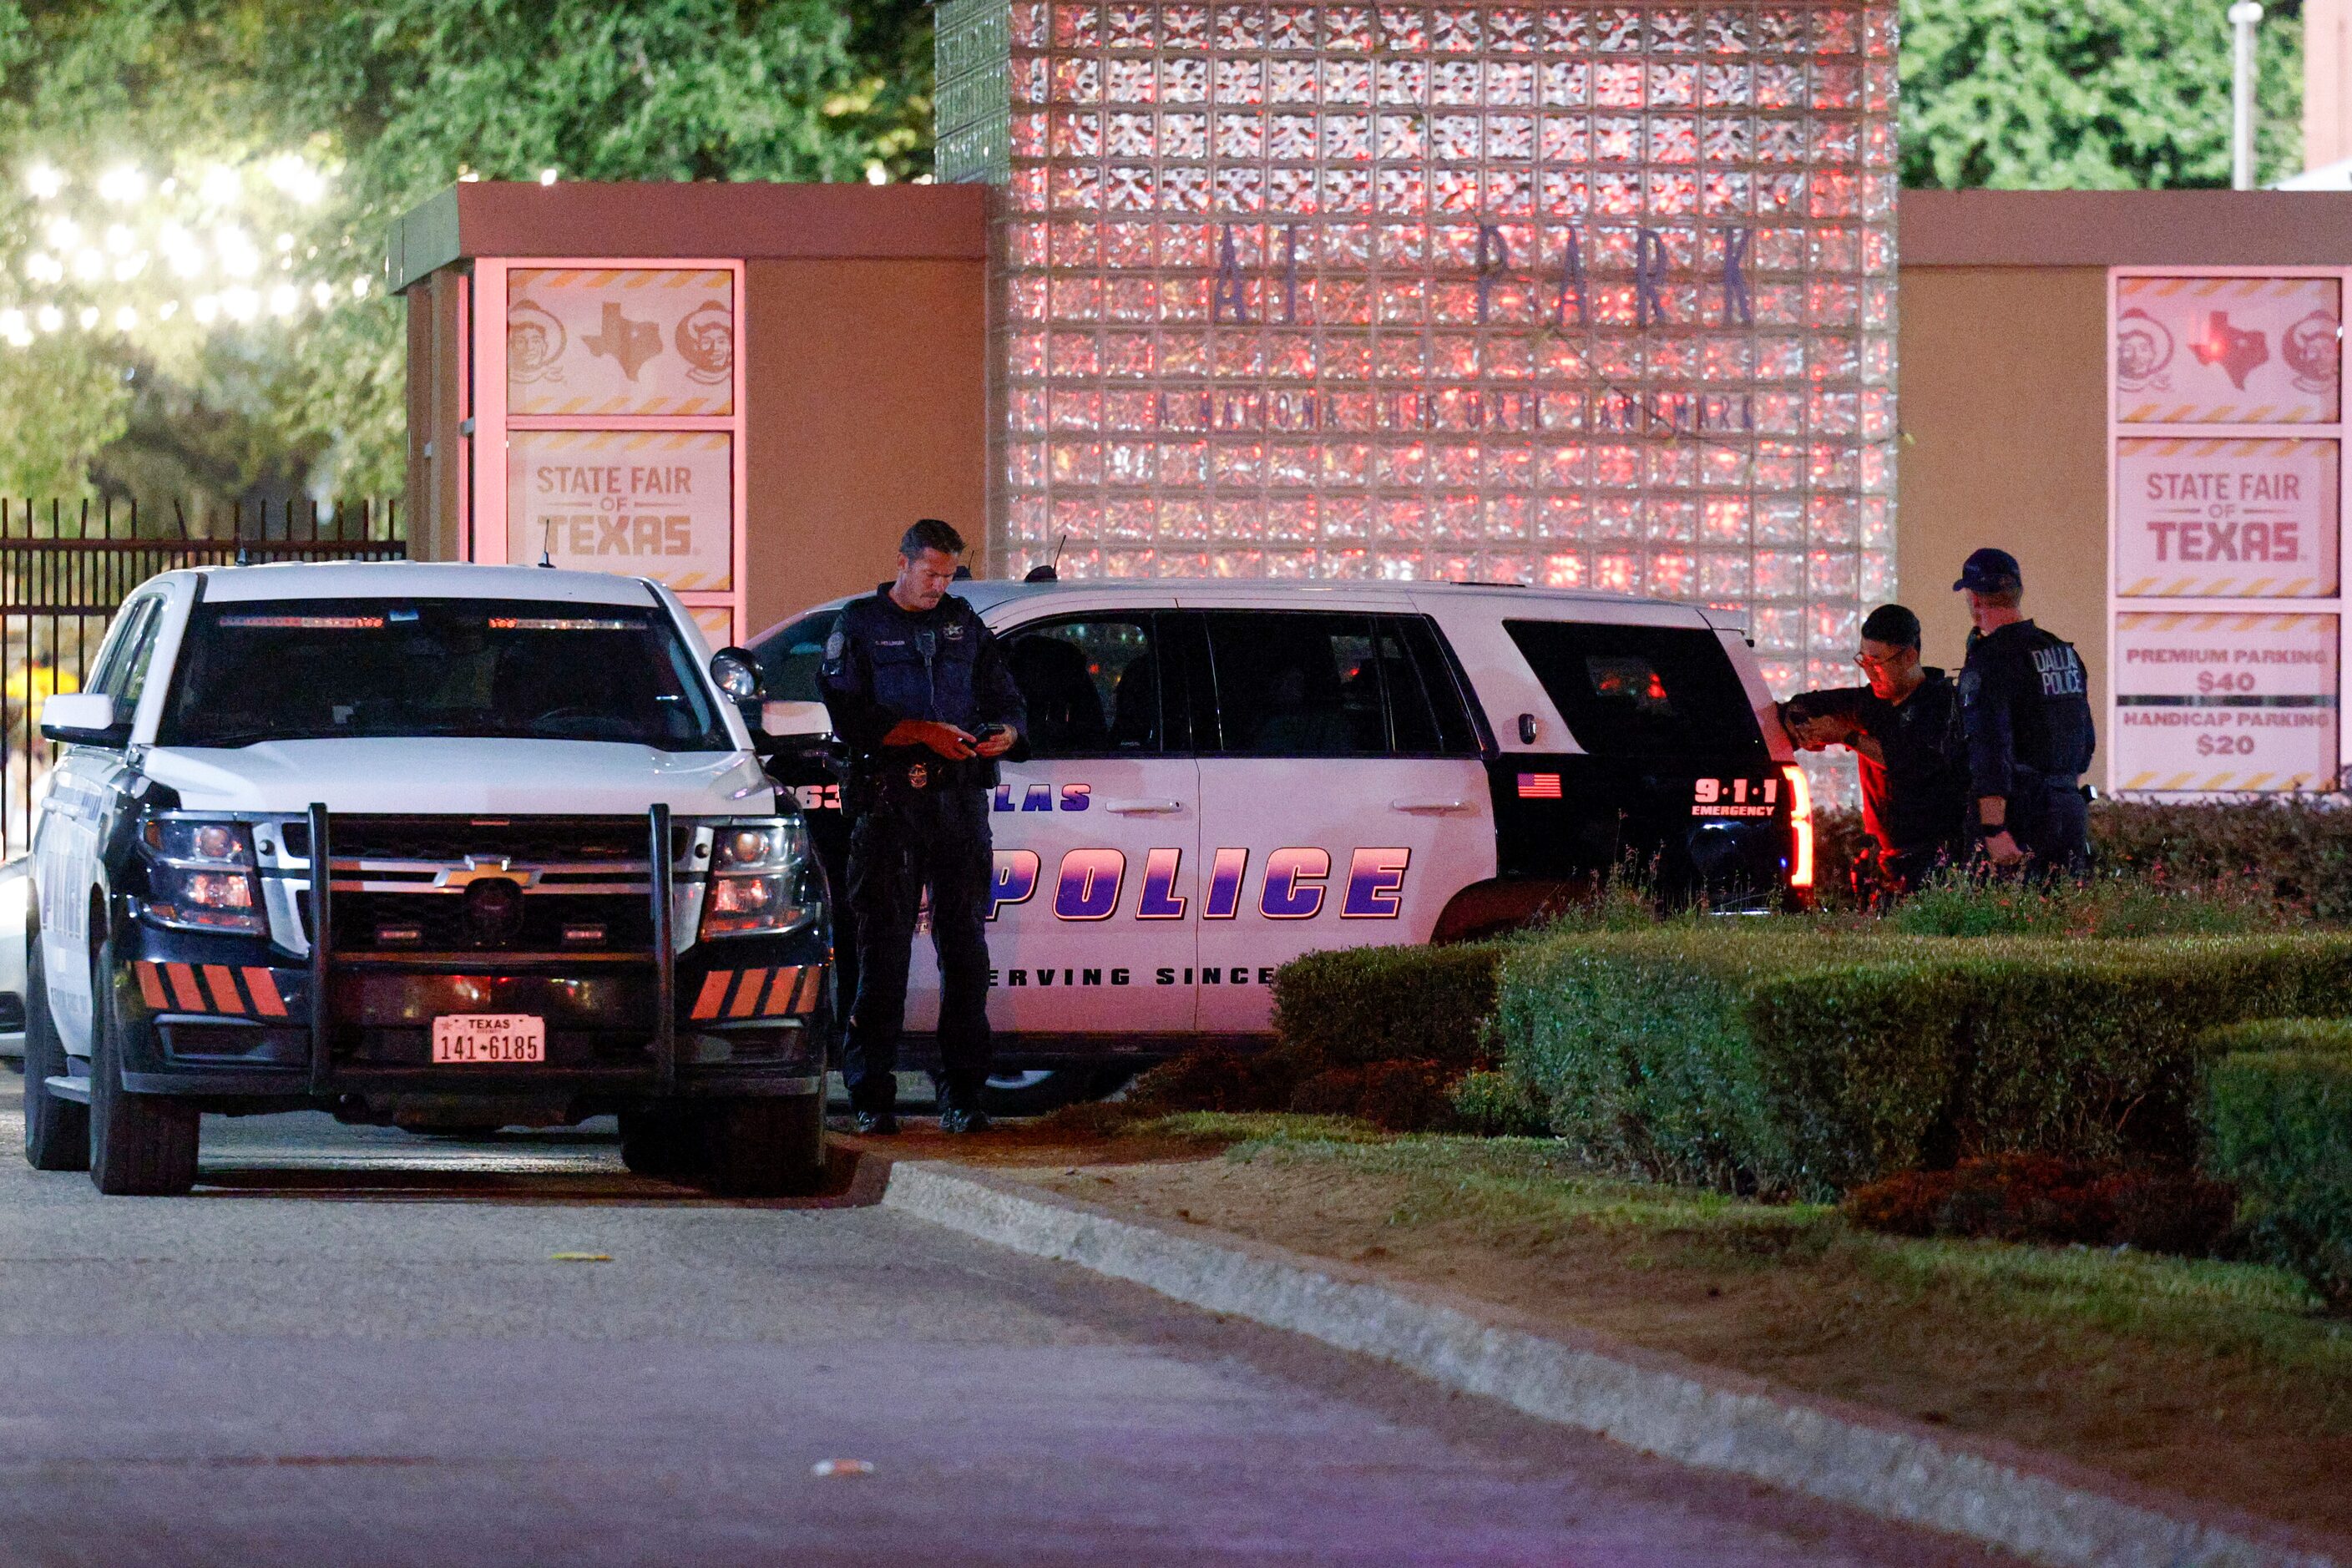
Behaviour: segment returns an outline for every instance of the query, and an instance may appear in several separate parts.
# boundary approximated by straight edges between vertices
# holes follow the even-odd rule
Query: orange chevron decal
[[[734,974],[733,971],[712,971],[707,976],[691,1011],[691,1018],[698,1020],[716,1018]]]
[[[762,1012],[766,1016],[776,1016],[788,1012],[791,1008],[793,995],[800,982],[802,966],[792,965],[777,968],[769,989]]]
[[[144,1002],[151,1011],[163,1011],[168,1008],[169,1001],[163,986],[157,964],[151,961],[137,961],[132,965]]]
[[[764,983],[770,972],[765,968],[745,970],[728,1015],[731,1019],[751,1016],[758,1009]]]
[[[191,965],[182,963],[170,963],[165,966],[176,1004],[181,1011],[202,1013],[207,1010]]]
[[[217,965],[205,965],[203,973],[216,1009],[219,1013],[236,1015],[245,1012],[243,1000],[237,989],[234,974],[227,967]]]
[[[247,990],[251,995],[257,1011],[264,1016],[283,1018],[288,1016],[288,1011],[278,989],[272,971],[262,967],[247,967],[242,972]]]

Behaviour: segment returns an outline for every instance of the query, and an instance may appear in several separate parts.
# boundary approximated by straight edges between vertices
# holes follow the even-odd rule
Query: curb
[[[1886,1519],[1947,1532],[2067,1568],[2347,1568],[2340,1549],[2294,1529],[2140,1489],[2045,1455],[1968,1437],[1595,1336],[1537,1331],[1506,1309],[1381,1280],[1370,1272],[1231,1237],[1135,1219],[957,1165],[928,1161],[891,1163],[881,1205],[1030,1256],[1068,1262],[1202,1309],[1304,1334],[1341,1350],[1374,1356],[1454,1388],[1686,1465],[1739,1475]]]

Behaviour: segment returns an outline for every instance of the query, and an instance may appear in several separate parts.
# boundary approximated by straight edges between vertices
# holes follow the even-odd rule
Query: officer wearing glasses
[[[1957,688],[1942,669],[1921,663],[1921,622],[1907,607],[1887,604],[1864,621],[1855,661],[1868,679],[1865,686],[1803,693],[1782,705],[1782,722],[1795,745],[1810,751],[1842,743],[1855,751],[1861,778],[1864,829],[1871,841],[1854,868],[1855,890],[1874,905],[1911,893],[1939,868],[1958,864],[1963,856],[1968,774]]]
[[[990,970],[984,921],[993,858],[986,793],[997,782],[997,760],[1018,742],[1027,725],[1023,700],[995,639],[965,600],[946,594],[966,545],[950,524],[925,518],[901,538],[897,578],[846,605],[824,651],[820,686],[835,730],[852,754],[842,804],[852,823],[845,900],[854,921],[859,981],[844,1046],[844,1072],[860,1133],[897,1132],[895,1073],[915,927],[926,888],[942,985],[938,1031],[940,1127],[950,1133],[979,1131],[989,1124],[979,1100],[991,1066],[992,1044],[985,1010]]]

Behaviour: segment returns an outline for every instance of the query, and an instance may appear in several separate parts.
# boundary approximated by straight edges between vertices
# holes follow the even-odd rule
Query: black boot
[[[855,1113],[854,1123],[856,1132],[863,1136],[890,1136],[900,1132],[899,1124],[894,1113],[888,1110],[859,1110]]]
[[[940,1117],[940,1131],[950,1134],[965,1134],[983,1132],[991,1130],[992,1124],[990,1117],[982,1110],[950,1106],[942,1106]]]

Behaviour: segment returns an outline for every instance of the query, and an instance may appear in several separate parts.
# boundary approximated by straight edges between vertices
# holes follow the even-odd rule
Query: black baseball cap
[[[1954,591],[1971,590],[1981,593],[1993,593],[2021,587],[2021,571],[2014,556],[2000,549],[1983,548],[1973,552],[1965,562],[1960,577],[1953,585]]]

